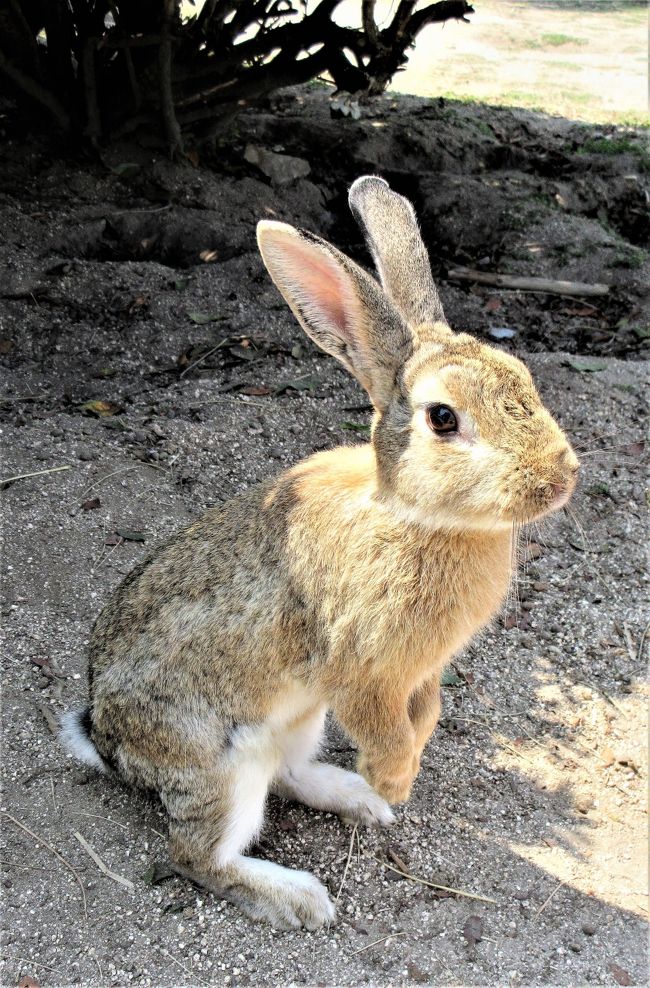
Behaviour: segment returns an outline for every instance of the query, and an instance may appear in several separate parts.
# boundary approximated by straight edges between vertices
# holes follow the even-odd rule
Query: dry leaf
[[[35,979],[28,975],[24,975],[20,980],[18,984],[18,988],[39,988],[39,982]]]
[[[91,400],[84,403],[79,406],[83,414],[90,415],[100,418],[116,415],[123,411],[123,406],[115,402],[102,400]]]
[[[100,507],[101,503],[99,496],[94,498],[87,499],[82,502],[81,506],[83,511],[87,511],[94,510]]]
[[[485,311],[491,312],[496,311],[502,307],[502,302],[499,298],[493,297],[487,301],[485,307]]]
[[[269,388],[262,386],[246,386],[240,389],[240,393],[245,395],[254,396],[263,396],[271,394],[271,390]]]
[[[214,250],[204,250],[200,252],[200,258],[203,262],[208,263],[212,262],[218,258],[218,251],[213,249]]]
[[[634,984],[634,983],[629,973],[624,969],[614,962],[608,963],[608,969],[618,984],[624,986],[629,986]]]

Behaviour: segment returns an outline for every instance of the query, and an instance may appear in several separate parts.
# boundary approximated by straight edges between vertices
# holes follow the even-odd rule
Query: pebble
[[[585,814],[595,805],[592,797],[586,794],[580,794],[575,801],[575,808],[581,813]]]
[[[584,923],[581,928],[583,933],[587,936],[594,936],[596,932],[596,928],[592,924]]]

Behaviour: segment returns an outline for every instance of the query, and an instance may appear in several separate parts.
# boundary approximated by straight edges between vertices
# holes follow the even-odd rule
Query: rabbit
[[[157,792],[169,816],[169,854],[178,872],[237,904],[248,916],[283,929],[314,928],[335,921],[335,908],[324,886],[314,876],[244,854],[261,830],[268,791],[360,824],[389,825],[395,820],[391,805],[408,800],[423,749],[440,717],[440,671],[500,609],[509,585],[518,526],[562,507],[575,487],[578,463],[565,435],[541,403],[527,368],[518,359],[464,334],[454,334],[446,322],[412,206],[378,177],[364,176],[352,184],[348,202],[366,237],[382,284],[323,239],[280,222],[260,221],[257,241],[268,272],[308,336],[347,368],[367,391],[374,409],[370,443],[315,453],[279,475],[214,508],[141,562],[115,591],[95,623],[89,647],[89,707],[64,715],[63,742],[81,759],[134,785]],[[347,771],[318,759],[327,710],[358,745],[357,771]]]

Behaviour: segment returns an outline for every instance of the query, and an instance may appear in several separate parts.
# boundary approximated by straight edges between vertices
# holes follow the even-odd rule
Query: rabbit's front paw
[[[414,773],[410,761],[408,769],[399,772],[392,772],[375,765],[364,755],[360,754],[357,769],[371,785],[378,794],[390,804],[400,803],[408,800],[414,778]]]

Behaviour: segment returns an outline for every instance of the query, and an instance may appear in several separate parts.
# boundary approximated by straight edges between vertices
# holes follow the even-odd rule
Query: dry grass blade
[[[406,935],[411,931],[399,931],[394,933],[391,933],[368,944],[361,948],[353,952],[352,956],[353,956],[371,948],[372,947],[384,942],[394,937]]]
[[[79,815],[90,818],[98,819],[115,825],[125,830],[128,830],[128,826],[113,819],[109,817],[102,816],[102,815],[73,810],[71,811],[73,815]]]
[[[161,953],[189,975],[194,980],[206,985],[209,983],[199,977],[196,973],[181,962],[174,958],[172,954],[164,948],[160,947]]]
[[[105,875],[115,882],[124,886],[132,890],[135,888],[134,883],[112,871],[104,862],[79,832],[74,832],[74,836],[92,859],[100,870]]]
[[[203,354],[186,368],[182,372],[179,376],[179,379],[183,379],[187,374],[202,363],[225,345],[229,342],[229,338],[224,338],[215,346]]]
[[[648,632],[650,628],[650,623],[647,623],[642,633],[639,644],[637,654],[637,664],[640,665],[643,663],[644,653],[645,644]]]
[[[376,857],[376,861],[383,866],[409,880],[422,885],[443,891],[462,897],[493,904],[498,904],[495,899],[455,888],[449,887],[431,882],[427,880],[401,870]]]
[[[25,473],[4,478],[0,478],[0,485],[9,483],[23,479],[54,473],[72,469],[71,465],[58,466],[58,467]]]
[[[553,890],[544,902],[533,916],[533,920],[536,920],[546,908],[556,894],[561,888],[568,883],[565,881],[561,881]]]
[[[349,847],[347,858],[338,891],[334,900],[338,902],[340,898],[345,882],[351,861],[354,843],[358,828],[358,826],[355,822],[352,832]]]
[[[66,868],[74,877],[80,889],[82,897],[84,918],[86,922],[88,918],[86,896],[82,881],[78,873],[70,863],[50,844],[46,840],[35,833],[5,810],[1,810],[0,812],[19,828],[28,834],[39,843],[50,851]]]

